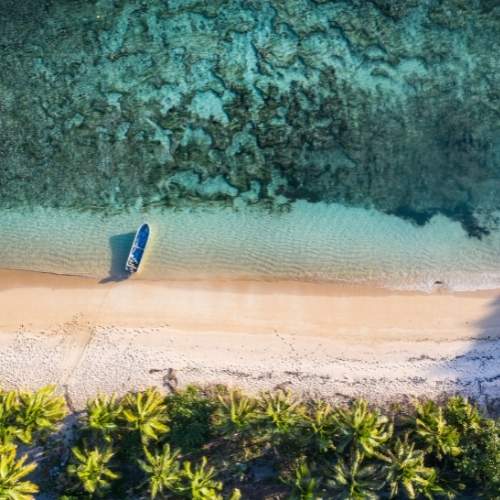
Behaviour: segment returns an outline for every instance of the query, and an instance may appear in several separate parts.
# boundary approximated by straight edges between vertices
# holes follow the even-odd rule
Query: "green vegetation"
[[[451,398],[441,405],[431,401],[416,402],[413,408],[393,410],[388,416],[360,400],[348,406],[335,407],[324,401],[303,400],[286,391],[267,392],[255,397],[221,387],[202,388],[191,387],[165,395],[153,388],[121,397],[100,395],[88,402],[85,412],[69,416],[63,398],[57,395],[54,387],[46,387],[34,392],[0,390],[0,500],[26,500],[39,492],[51,492],[66,500],[81,498],[131,498],[217,500],[248,498],[309,500],[324,499],[398,499],[469,498],[500,499],[500,421],[484,417],[476,407],[461,397]]]
[[[20,459],[16,459],[17,449],[15,445],[3,445],[0,450],[0,498],[4,499],[21,500],[32,498],[32,494],[36,493],[39,491],[36,485],[29,481],[24,478],[31,473],[36,467],[36,463],[26,464],[28,457],[25,453]]]

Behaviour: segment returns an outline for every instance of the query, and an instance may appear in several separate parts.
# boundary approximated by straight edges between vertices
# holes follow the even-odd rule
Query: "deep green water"
[[[113,227],[150,217],[162,228],[173,218],[170,236],[209,249],[183,263],[166,255],[155,264],[159,276],[170,276],[177,266],[225,275],[237,268],[239,275],[284,277],[359,280],[363,276],[383,282],[421,286],[441,279],[458,288],[500,286],[500,0],[458,0],[269,0],[81,0],[0,0],[0,215],[0,231],[9,236],[10,247],[0,250],[0,257],[5,266],[82,273],[81,259],[75,259],[75,221],[86,222],[84,233],[108,224],[98,240],[86,247],[84,254],[92,255],[114,235]],[[61,225],[61,220],[69,221],[60,258],[50,257],[50,235],[27,248],[21,233],[26,224],[33,229]],[[186,232],[186,228],[212,228],[202,242]],[[278,241],[275,236],[295,223],[304,226]],[[269,234],[268,239],[253,245],[245,235]],[[237,231],[227,234],[227,217],[236,220]],[[374,234],[358,225],[373,217]],[[192,214],[192,224],[177,225],[185,214]],[[218,248],[226,239],[232,255]],[[106,253],[94,272],[108,265]],[[252,265],[244,257],[246,249],[252,254]]]

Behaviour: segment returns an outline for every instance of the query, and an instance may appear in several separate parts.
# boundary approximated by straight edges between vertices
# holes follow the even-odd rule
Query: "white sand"
[[[338,399],[362,396],[378,403],[422,396],[432,397],[458,392],[475,397],[482,403],[492,403],[500,397],[500,291],[463,294],[449,294],[437,291],[433,294],[395,293],[373,289],[324,284],[244,282],[152,282],[133,280],[101,285],[92,280],[14,271],[0,271],[0,385],[4,387],[37,387],[47,383],[63,384],[76,409],[98,391],[124,391],[150,385],[165,385],[164,377],[172,368],[181,386],[188,383],[226,383],[253,391],[281,386]]]

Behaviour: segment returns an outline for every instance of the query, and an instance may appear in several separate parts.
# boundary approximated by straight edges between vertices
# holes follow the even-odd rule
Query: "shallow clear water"
[[[500,246],[500,7],[493,1],[373,0],[271,0],[267,2],[236,0],[94,0],[86,2],[37,0],[3,0],[0,12],[0,229],[2,266],[98,276],[117,271],[138,222],[150,220],[156,233],[143,274],[147,278],[231,277],[358,281],[398,287],[427,289],[439,279],[455,290],[499,287]]]
[[[152,235],[139,277],[145,279],[201,279],[205,278],[286,279],[352,281],[405,289],[430,290],[437,279],[455,291],[500,287],[500,238],[497,233],[482,240],[468,238],[460,224],[441,216],[436,217],[426,226],[419,228],[408,222],[373,210],[349,208],[333,204],[297,202],[289,212],[281,215],[265,214],[256,209],[152,210],[146,216],[138,211],[112,216],[103,216],[50,209],[39,209],[23,213],[18,210],[1,212],[0,224],[4,245],[9,251],[2,254],[3,266],[114,279],[122,279],[124,265],[134,231],[144,219],[152,225]]]

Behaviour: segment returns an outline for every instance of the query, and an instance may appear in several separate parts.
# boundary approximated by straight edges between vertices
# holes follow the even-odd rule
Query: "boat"
[[[135,235],[127,260],[125,267],[126,272],[131,274],[137,272],[141,263],[150,235],[150,227],[148,223],[143,223],[138,229]]]

